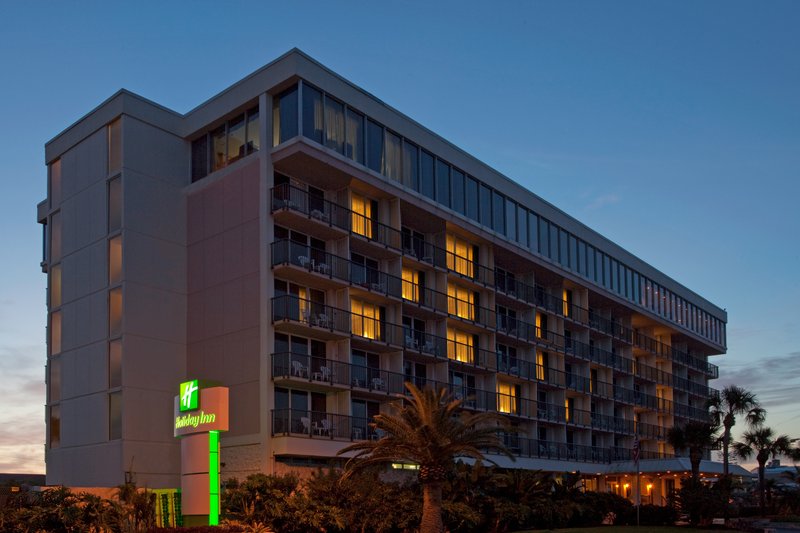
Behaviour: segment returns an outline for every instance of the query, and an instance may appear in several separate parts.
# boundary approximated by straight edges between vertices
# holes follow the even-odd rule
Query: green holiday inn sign
[[[191,380],[180,384],[179,393],[179,407],[181,412],[197,409],[199,406],[199,389],[198,380]]]

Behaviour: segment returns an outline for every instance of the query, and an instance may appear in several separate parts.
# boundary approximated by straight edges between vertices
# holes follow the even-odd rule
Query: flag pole
[[[640,526],[640,510],[641,502],[640,479],[640,469],[639,465],[640,455],[640,444],[638,434],[637,434],[634,441],[634,445],[633,449],[635,466],[636,470],[636,498],[637,520],[636,524],[637,528]]]

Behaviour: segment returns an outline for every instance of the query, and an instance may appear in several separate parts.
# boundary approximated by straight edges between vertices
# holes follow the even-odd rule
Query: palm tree
[[[419,465],[419,480],[423,489],[423,508],[420,529],[420,533],[439,533],[443,531],[442,510],[442,487],[447,475],[453,468],[455,459],[459,457],[470,457],[478,461],[485,460],[483,451],[496,451],[514,459],[497,436],[497,424],[504,424],[504,420],[500,414],[486,412],[471,414],[464,412],[461,407],[462,400],[452,398],[446,389],[435,390],[429,387],[421,390],[410,383],[405,383],[411,397],[407,403],[394,406],[394,413],[383,413],[375,416],[371,426],[385,434],[380,440],[355,443],[340,450],[339,454],[356,452],[346,465],[345,478],[367,467],[395,462],[407,462]]]
[[[765,465],[768,460],[784,453],[790,453],[792,440],[786,435],[775,436],[773,430],[768,427],[759,426],[752,430],[745,432],[742,436],[742,440],[733,443],[734,453],[746,461],[755,455],[758,466],[760,512],[763,517],[765,513]]]
[[[692,472],[692,480],[696,482],[699,480],[700,463],[705,451],[713,446],[716,440],[716,433],[719,427],[711,422],[695,420],[690,420],[679,426],[674,426],[669,429],[666,436],[668,442],[676,452],[679,450],[688,449]]]
[[[723,451],[723,474],[726,478],[729,474],[729,450],[731,439],[731,428],[736,424],[736,415],[745,415],[745,420],[748,426],[756,426],[763,422],[765,415],[764,409],[760,406],[755,394],[735,385],[731,385],[724,388],[719,395],[712,397],[709,401],[710,412],[715,423],[723,426],[723,432],[721,440]]]

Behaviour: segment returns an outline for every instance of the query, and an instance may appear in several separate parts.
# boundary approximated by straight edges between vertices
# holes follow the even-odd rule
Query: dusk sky
[[[43,144],[123,87],[183,114],[293,47],[297,48],[519,183],[728,312],[728,354],[711,358],[720,368],[720,379],[711,383],[716,389],[734,383],[754,391],[768,410],[768,426],[800,438],[800,30],[800,2],[676,1],[636,1],[624,2],[285,2],[268,5],[264,2],[4,2],[0,4],[0,97],[2,176],[0,249],[3,253],[0,281],[0,370],[3,431],[0,437],[0,472],[44,472],[45,275],[41,273],[42,231],[36,220],[36,204],[47,196]]]

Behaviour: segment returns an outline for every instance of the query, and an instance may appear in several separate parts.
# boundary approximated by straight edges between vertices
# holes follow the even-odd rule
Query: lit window
[[[108,124],[107,130],[108,152],[108,174],[114,174],[121,170],[122,149],[121,144],[121,119],[117,118],[116,120]]]
[[[117,336],[121,334],[122,324],[122,289],[118,287],[109,291],[109,336]]]
[[[475,296],[473,292],[454,284],[448,284],[448,313],[456,316],[470,320],[474,320],[475,313],[474,308],[474,304]]]
[[[570,316],[570,311],[572,303],[572,291],[564,289],[562,294],[563,304],[563,314],[566,318]]]
[[[516,393],[517,389],[514,385],[502,382],[497,382],[498,402],[498,411],[505,413],[517,413],[517,395]]]
[[[299,320],[308,322],[310,318],[310,312],[309,305],[306,288],[302,287],[298,289],[298,296],[299,316],[297,317]]]
[[[419,285],[419,272],[413,270],[408,268],[403,268],[402,273],[402,298],[414,302],[420,302]]]
[[[382,339],[381,324],[381,310],[379,306],[374,304],[353,299],[351,301],[352,323],[351,332],[355,335],[371,339]]]
[[[61,367],[60,358],[59,358],[49,360],[49,403],[55,403],[61,400]]]
[[[62,269],[60,264],[50,267],[50,308],[56,308],[62,305]]]
[[[536,359],[536,378],[543,381],[547,379],[548,359],[548,354],[544,352],[537,352]]]
[[[353,232],[364,236],[371,239],[373,234],[372,229],[372,202],[360,196],[353,194],[351,203],[352,215],[352,226]]]
[[[447,255],[447,265],[448,269],[469,277],[474,277],[474,258],[473,249],[471,245],[465,241],[458,238],[452,235],[448,234],[446,239]]]
[[[109,240],[108,261],[108,280],[110,285],[112,285],[120,282],[122,278],[122,237],[119,235]]]
[[[50,431],[49,446],[51,448],[58,448],[60,445],[60,405],[54,405],[50,407],[50,420],[49,427]]]
[[[109,440],[114,440],[122,438],[122,392],[115,392],[108,395],[109,401],[108,407],[109,418],[108,422],[109,426]]]
[[[448,357],[454,360],[467,363],[472,364],[474,360],[474,337],[470,334],[458,330],[453,328],[448,328],[447,332],[448,346]]]
[[[49,192],[50,206],[55,207],[59,205],[61,201],[61,160],[59,159],[50,164],[50,185]]]
[[[57,311],[50,314],[50,351],[51,355],[60,353],[62,349],[62,320],[61,311]]]
[[[567,422],[573,421],[574,415],[574,398],[565,398],[565,418]]]

